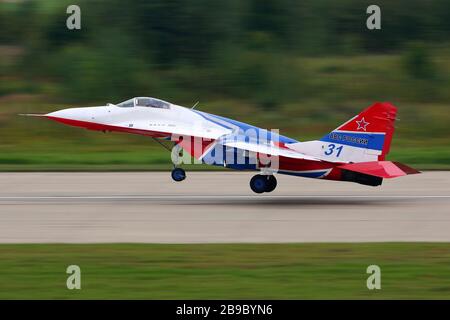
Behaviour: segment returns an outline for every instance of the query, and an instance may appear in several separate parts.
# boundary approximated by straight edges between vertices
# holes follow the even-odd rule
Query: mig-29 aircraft
[[[255,193],[271,192],[277,187],[277,181],[274,174],[283,174],[327,180],[348,181],[373,186],[381,185],[384,178],[392,178],[420,172],[403,164],[386,160],[392,140],[397,111],[396,107],[386,102],[377,102],[329,133],[316,140],[301,142],[274,132],[220,116],[184,107],[151,97],[138,97],[116,104],[107,104],[102,106],[65,109],[38,116],[42,116],[68,125],[106,132],[123,132],[150,136],[165,146],[169,143],[173,144],[172,155],[174,166],[172,177],[176,182],[186,179],[186,172],[178,165],[193,159],[198,163],[217,165],[238,170],[252,170],[260,172],[251,178],[250,187]]]

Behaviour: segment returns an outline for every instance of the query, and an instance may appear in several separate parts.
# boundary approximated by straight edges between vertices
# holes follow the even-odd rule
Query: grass
[[[37,152],[19,152],[13,151],[2,154],[0,152],[0,171],[6,172],[23,171],[31,172],[34,171],[164,171],[171,170],[172,166],[168,151],[151,148],[147,150],[134,150],[131,146],[129,151],[125,153],[119,151],[115,152],[102,152],[93,150],[81,151],[77,152],[60,150],[59,153],[39,151]],[[389,160],[398,161],[409,165],[421,170],[450,170],[450,149],[437,150],[432,148],[401,148],[392,152],[389,157]],[[220,167],[201,164],[194,164],[190,165],[183,165],[183,168],[190,171],[197,170],[225,170]]]
[[[0,171],[148,171],[170,170],[172,166],[170,153],[151,140],[140,137],[121,134],[112,134],[113,137],[90,131],[89,135],[94,139],[90,145],[88,138],[79,140],[61,136],[62,142],[53,141],[51,147],[45,142],[41,143],[37,142],[33,145],[24,144],[14,146],[0,145]],[[427,146],[410,144],[404,141],[394,141],[388,159],[408,164],[421,170],[430,169],[450,169],[450,149],[431,145]],[[220,167],[194,164],[183,166],[188,170],[220,170]],[[99,144],[99,136],[105,140],[105,144]],[[112,143],[118,143],[123,146],[119,148]],[[129,139],[130,144],[120,139]],[[67,128],[71,131],[78,131],[75,129]]]
[[[0,299],[92,299],[96,298],[109,299],[294,299],[450,299],[450,243],[366,243],[362,244],[202,244],[188,245],[132,244],[100,244],[78,245],[54,244],[0,244]],[[66,267],[74,264],[81,267],[81,290],[66,290]],[[373,264],[381,266],[381,290],[368,290],[366,286],[366,267]]]

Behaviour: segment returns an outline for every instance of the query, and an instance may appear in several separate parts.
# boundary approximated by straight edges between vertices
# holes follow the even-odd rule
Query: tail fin
[[[397,108],[388,102],[378,102],[362,111],[362,112],[323,137],[320,141],[350,146],[352,147],[365,149],[365,154],[377,156],[379,161],[385,160],[386,156],[389,152],[394,130],[394,125],[396,118]],[[367,159],[358,161],[358,156],[354,159],[349,159],[353,162],[367,161]],[[359,153],[356,151],[355,156]]]
[[[389,152],[394,130],[394,123],[396,119],[397,108],[391,104],[386,102],[378,102],[364,110],[359,114],[318,140],[287,144],[286,147],[299,152],[316,157],[324,161],[346,163],[355,163],[375,161],[383,161]]]

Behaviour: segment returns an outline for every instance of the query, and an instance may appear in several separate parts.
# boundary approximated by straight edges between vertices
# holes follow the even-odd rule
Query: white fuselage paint
[[[122,128],[131,128],[137,130],[141,130],[167,133],[169,135],[194,136],[202,137],[210,139],[216,139],[233,131],[206,119],[200,115],[193,111],[184,107],[172,104],[169,109],[137,106],[133,107],[123,108],[113,105],[105,106],[65,109],[47,114],[47,116],[56,118],[69,119],[73,121],[80,121]]]
[[[353,162],[364,162],[377,161],[381,151],[377,150],[355,147],[347,145],[337,143],[333,143],[337,148],[342,147],[341,152],[334,152],[328,155],[327,153],[329,142],[314,140],[315,141],[300,142],[286,145],[287,147],[293,150],[325,161],[332,162],[346,163]]]

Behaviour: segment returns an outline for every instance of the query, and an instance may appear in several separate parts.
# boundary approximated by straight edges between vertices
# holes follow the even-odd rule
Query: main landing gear
[[[256,193],[271,192],[275,189],[277,185],[277,181],[274,175],[263,175],[259,174],[254,176],[253,176],[251,180],[250,181],[250,188]]]

